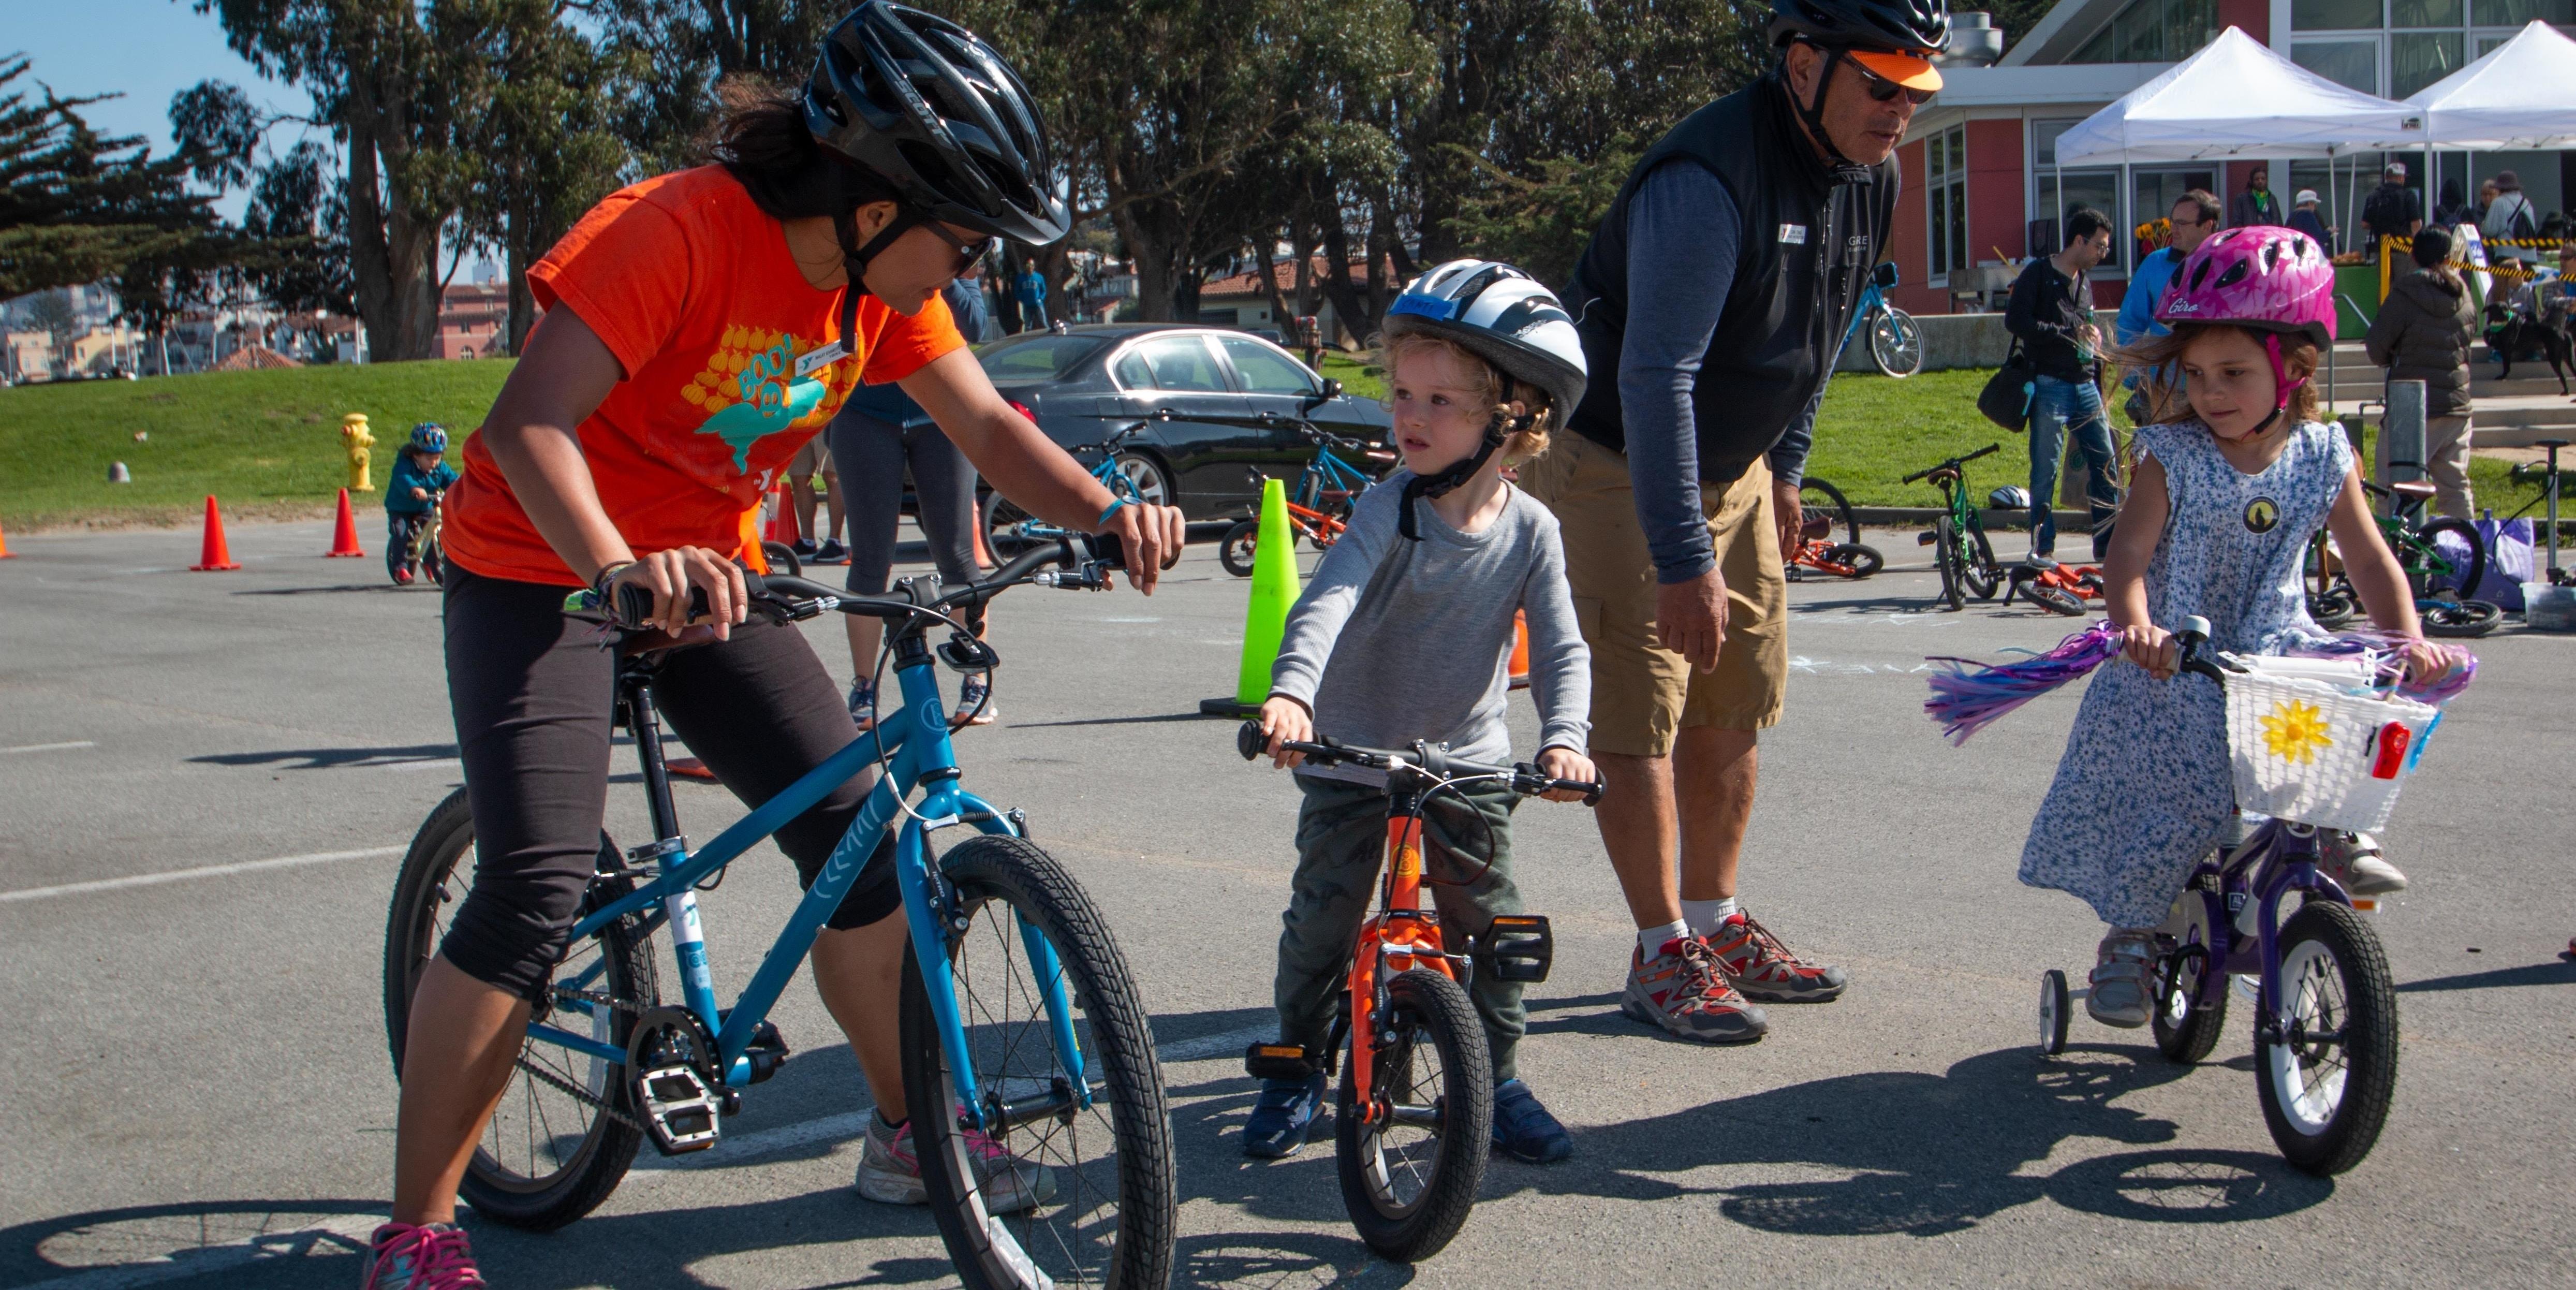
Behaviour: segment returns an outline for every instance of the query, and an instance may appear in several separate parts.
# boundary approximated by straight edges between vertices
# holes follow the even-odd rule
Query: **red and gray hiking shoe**
[[[389,1222],[375,1229],[360,1290],[477,1290],[488,1285],[476,1268],[465,1232],[451,1222],[418,1226]]]
[[[1684,937],[1666,941],[1657,957],[1646,961],[1641,948],[1632,952],[1632,967],[1620,1007],[1623,1013],[1685,1040],[1716,1045],[1757,1042],[1767,1031],[1766,1016],[1729,985],[1707,943],[1697,938]]]
[[[1848,984],[1841,968],[1811,964],[1800,959],[1764,927],[1740,911],[1722,923],[1705,938],[1729,982],[1746,997],[1766,1002],[1824,1002],[1838,997]]]

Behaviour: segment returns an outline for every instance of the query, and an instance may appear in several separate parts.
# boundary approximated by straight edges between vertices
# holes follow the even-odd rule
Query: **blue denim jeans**
[[[2029,436],[2032,552],[2053,556],[2056,536],[2053,513],[2060,460],[2071,440],[2073,455],[2068,467],[2087,471],[2086,488],[2095,561],[2102,559],[2119,501],[2114,444],[2097,385],[2090,381],[2070,382],[2039,374],[2036,378]]]

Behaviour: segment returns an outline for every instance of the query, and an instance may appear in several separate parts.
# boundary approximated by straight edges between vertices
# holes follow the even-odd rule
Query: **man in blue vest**
[[[1803,961],[1737,904],[1737,868],[1756,781],[1756,732],[1779,720],[1786,682],[1784,557],[1800,523],[1799,487],[1816,408],[1860,291],[1888,244],[1900,179],[1892,156],[1915,111],[1942,83],[1930,57],[1948,43],[1946,0],[1777,0],[1769,34],[1781,57],[1759,82],[1694,112],[1645,154],[1606,214],[1565,292],[1595,377],[1552,451],[1523,467],[1523,485],[1558,515],[1576,607],[1593,659],[1592,747],[1608,789],[1595,816],[1639,930],[1622,1011],[1684,1040],[1749,1043],[1768,1029],[1758,1001],[1824,1001],[1844,990],[1842,970]]]

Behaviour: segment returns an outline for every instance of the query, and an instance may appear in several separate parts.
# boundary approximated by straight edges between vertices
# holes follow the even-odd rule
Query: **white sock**
[[[1686,923],[1677,921],[1672,923],[1640,929],[1638,933],[1638,943],[1644,960],[1652,960],[1660,954],[1664,944],[1690,934]]]
[[[1683,899],[1679,902],[1690,933],[1695,936],[1707,936],[1714,932],[1719,925],[1738,911],[1737,898],[1729,897],[1715,900],[1699,900]]]

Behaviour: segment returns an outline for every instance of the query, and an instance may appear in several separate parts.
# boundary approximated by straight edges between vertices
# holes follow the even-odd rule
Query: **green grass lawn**
[[[512,364],[505,359],[315,367],[23,386],[0,390],[0,522],[9,532],[83,523],[195,523],[209,494],[217,497],[227,516],[309,514],[330,505],[347,479],[339,429],[344,413],[368,414],[374,438],[372,480],[379,490],[411,425],[423,420],[445,423],[459,440],[483,419]],[[133,482],[107,483],[109,465],[125,461]],[[361,507],[374,507],[376,494],[352,494]]]
[[[512,363],[507,359],[341,366],[17,387],[0,391],[0,526],[14,532],[79,523],[195,523],[210,492],[231,516],[310,514],[329,505],[346,476],[337,431],[343,413],[365,411],[375,435],[374,478],[381,489],[398,443],[417,420],[439,420],[460,438],[485,415]],[[1973,403],[1988,371],[1928,372],[1906,380],[1847,373],[1835,377],[1820,412],[1811,472],[1838,485],[1855,505],[1928,507],[1939,503],[1934,489],[1897,480],[1946,457],[2001,442],[2002,451],[1967,468],[1977,494],[2027,479],[2027,449],[2022,437],[2000,432],[1978,415]],[[2535,487],[2511,484],[2503,462],[2478,458],[2471,472],[2480,503],[2507,514],[2537,494]],[[1323,369],[1358,397],[1384,398],[1383,374],[1360,358],[1328,352]],[[109,484],[108,465],[122,460],[134,482]],[[354,498],[372,509],[375,496]]]

